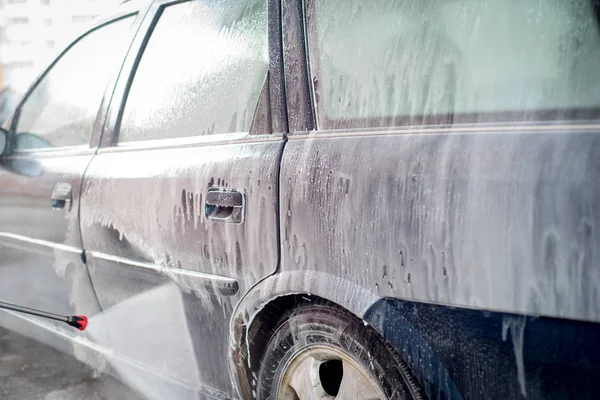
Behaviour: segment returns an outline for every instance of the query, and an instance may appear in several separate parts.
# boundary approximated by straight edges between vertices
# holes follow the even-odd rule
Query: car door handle
[[[218,222],[231,223],[244,223],[245,197],[243,193],[236,191],[228,190],[224,188],[216,187],[212,187],[207,190],[205,198],[205,214],[208,219]]]
[[[54,185],[52,192],[51,199],[52,208],[55,210],[61,210],[70,211],[72,204],[72,188],[71,184],[62,182]]]

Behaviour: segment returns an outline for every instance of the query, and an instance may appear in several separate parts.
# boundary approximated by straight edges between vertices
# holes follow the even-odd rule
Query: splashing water
[[[518,379],[522,396],[527,398],[527,394],[525,378],[525,373],[523,357],[523,347],[524,333],[526,322],[526,317],[512,317],[504,316],[502,322],[502,340],[506,342],[510,330],[517,367]]]
[[[201,387],[198,366],[188,326],[180,291],[175,284],[169,283],[152,289],[120,303],[89,319],[87,331],[91,341],[99,347],[107,349],[105,356],[123,382],[149,399],[163,399],[167,398],[190,399],[197,398],[197,393]]]

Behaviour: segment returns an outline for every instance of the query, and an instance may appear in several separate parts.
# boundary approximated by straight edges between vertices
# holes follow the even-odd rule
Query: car
[[[27,333],[122,379],[150,398],[367,399],[594,398],[600,390],[596,370],[600,357],[600,2],[589,0],[420,0],[190,0],[126,1],[68,46],[29,89],[0,135],[0,300],[63,314],[85,314],[91,318],[86,332],[5,311],[0,316],[2,325]]]
[[[7,119],[9,115],[13,110],[17,102],[18,94],[9,87],[5,87],[0,89],[0,125]]]

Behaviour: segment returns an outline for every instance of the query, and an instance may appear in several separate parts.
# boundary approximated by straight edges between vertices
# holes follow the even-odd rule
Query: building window
[[[22,61],[15,61],[8,63],[8,65],[11,69],[24,68],[30,68],[34,67],[34,62],[30,60],[26,60]]]
[[[32,41],[30,40],[7,40],[3,43],[10,47],[14,46],[21,47],[28,46],[32,44]]]
[[[29,18],[25,17],[15,17],[11,18],[8,18],[8,23],[11,24],[26,24],[29,22]]]
[[[73,15],[72,18],[72,22],[77,23],[82,23],[90,21],[94,19],[96,17],[92,15]]]

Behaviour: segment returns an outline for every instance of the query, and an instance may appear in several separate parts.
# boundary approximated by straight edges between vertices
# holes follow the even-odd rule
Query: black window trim
[[[148,13],[147,17],[150,21],[149,25],[144,29],[142,41],[135,48],[136,53],[131,67],[126,71],[127,75],[123,92],[118,105],[116,117],[113,124],[108,125],[111,131],[107,132],[107,125],[103,131],[100,147],[113,147],[118,145],[118,137],[124,112],[132,85],[140,63],[148,43],[160,18],[163,13],[165,8],[169,6],[191,1],[193,0],[158,0],[153,3],[152,10]],[[107,143],[107,139],[111,140]]]
[[[312,130],[316,125],[314,108],[312,102],[312,87],[309,81],[310,73],[308,66],[308,57],[306,36],[305,9],[304,0],[281,0],[282,46],[284,70],[285,97],[287,105],[288,126],[290,134]]]

